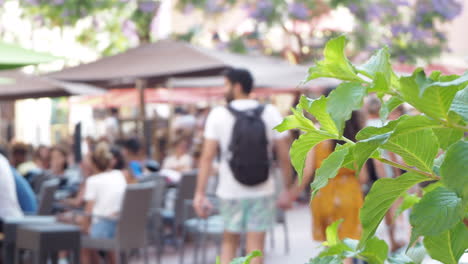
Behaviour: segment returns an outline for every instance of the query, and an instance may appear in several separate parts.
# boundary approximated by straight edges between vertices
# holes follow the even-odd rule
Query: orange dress
[[[361,226],[359,216],[359,211],[363,204],[363,196],[359,181],[355,175],[355,171],[345,168],[341,168],[336,177],[330,180],[327,186],[321,189],[310,203],[310,207],[313,218],[313,224],[312,228],[314,241],[326,241],[326,228],[334,222],[343,218],[344,222],[339,226],[339,235],[340,239],[348,238],[355,239],[360,239],[361,233]],[[315,169],[319,168],[323,160],[327,158],[333,151],[331,141],[325,141],[316,146],[315,151]]]

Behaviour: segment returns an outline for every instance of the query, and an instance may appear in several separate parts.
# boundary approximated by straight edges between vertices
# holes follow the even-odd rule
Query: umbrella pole
[[[170,145],[173,139],[174,135],[171,135],[171,134],[173,127],[174,122],[173,122],[175,111],[173,102],[169,102],[169,114],[167,132],[167,139],[168,145]],[[169,91],[169,98],[171,98],[173,90],[173,87],[171,79],[169,79],[166,84],[167,87]]]
[[[151,155],[151,140],[152,139],[148,138],[147,133],[148,129],[146,119],[146,111],[145,96],[144,92],[147,85],[147,83],[145,79],[137,79],[135,84],[138,91],[139,97],[139,117],[141,125],[142,130],[142,134],[144,146],[145,155],[147,158],[152,156]]]

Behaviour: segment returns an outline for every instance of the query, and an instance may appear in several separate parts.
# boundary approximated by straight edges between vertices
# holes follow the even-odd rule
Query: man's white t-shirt
[[[212,110],[209,115],[206,122],[204,135],[205,139],[216,140],[220,147],[221,159],[219,167],[219,180],[216,193],[219,198],[226,199],[231,199],[254,198],[274,195],[275,188],[274,178],[272,174],[265,183],[254,186],[247,186],[240,183],[234,178],[226,157],[229,152],[229,146],[235,121],[235,117],[229,111],[226,107],[217,107]],[[273,141],[286,135],[278,132],[272,129],[282,122],[282,117],[278,110],[271,105],[266,105],[262,115],[262,118],[265,124],[267,137],[270,144],[270,150],[272,149]],[[244,111],[258,107],[259,103],[255,100],[243,99],[245,100],[236,100],[231,102],[231,106],[238,111]]]
[[[95,216],[109,218],[115,218],[118,214],[120,212],[121,204],[125,191],[126,185],[127,185],[124,174],[120,171],[116,170],[111,170],[113,171],[104,172],[88,178],[86,182],[85,193],[84,197],[85,201],[93,201],[95,202],[92,213]]]
[[[23,213],[21,209],[18,201],[15,182],[13,174],[10,166],[8,160],[4,156],[0,154],[0,219],[7,218],[13,218],[22,217]]]

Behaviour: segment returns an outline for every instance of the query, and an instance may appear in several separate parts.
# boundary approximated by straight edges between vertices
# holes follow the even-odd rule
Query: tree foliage
[[[318,1],[298,0],[268,0],[248,1],[218,0],[181,0],[178,7],[182,10],[189,10],[196,8],[203,11],[205,15],[222,16],[225,11],[233,7],[242,8],[246,12],[248,17],[255,22],[256,27],[253,33],[249,37],[254,38],[261,42],[270,31],[281,28],[287,36],[294,40],[299,47],[295,52],[299,61],[303,61],[320,56],[313,51],[320,47],[324,42],[337,34],[337,29],[316,30],[317,26],[323,18],[333,10],[339,7],[347,8],[356,22],[355,29],[348,34],[353,41],[352,54],[357,55],[363,53],[373,52],[382,41],[391,48],[393,57],[403,62],[414,62],[418,59],[430,60],[447,49],[447,40],[445,34],[440,25],[451,21],[461,13],[462,6],[459,0],[419,0],[415,1],[403,0],[322,0]],[[263,43],[262,48],[266,50],[272,49],[269,45]],[[236,42],[236,46],[240,45],[236,37],[229,39]],[[243,44],[248,47],[247,41]],[[306,46],[310,49],[301,49]]]
[[[99,51],[105,55],[111,55],[123,51],[136,44],[148,42],[152,40],[151,29],[151,25],[155,17],[160,2],[157,0],[19,0],[24,11],[24,16],[31,18],[35,21],[35,26],[40,27],[45,26],[50,28],[55,27],[65,28],[70,27],[75,28],[80,21],[91,20],[87,27],[81,28],[81,32],[77,39],[80,43],[93,47],[101,47],[98,35],[104,33],[108,33],[108,43]]]
[[[444,76],[437,72],[429,76],[421,69],[416,69],[411,76],[399,77],[393,72],[387,48],[381,49],[363,65],[352,65],[344,55],[346,38],[341,36],[330,41],[325,48],[325,58],[309,69],[309,80],[322,77],[333,77],[344,81],[328,96],[314,100],[303,96],[292,121],[291,116],[284,119],[279,128],[300,129],[304,133],[301,137],[315,138],[314,144],[303,144],[301,138],[294,142],[291,152],[292,161],[296,169],[303,169],[305,157],[312,146],[318,144],[317,140],[335,139],[348,142],[344,145],[337,147],[316,173],[316,177],[311,185],[314,193],[326,186],[328,179],[335,177],[339,168],[350,164],[358,171],[371,156],[383,162],[408,171],[401,176],[393,179],[379,179],[372,187],[360,212],[363,234],[360,241],[343,240],[334,242],[318,257],[309,263],[338,263],[346,257],[356,257],[371,263],[418,263],[408,255],[400,255],[387,258],[388,248],[386,244],[374,237],[376,229],[389,209],[398,197],[404,196],[411,187],[421,182],[436,181],[430,188],[426,188],[421,198],[409,197],[400,210],[412,209],[410,219],[412,227],[412,244],[422,236],[424,246],[431,257],[444,263],[456,263],[468,247],[468,230],[464,223],[468,214],[468,143],[465,137],[468,128],[465,117],[468,98],[465,94],[468,84],[468,73],[461,76]],[[367,127],[360,131],[356,137],[356,143],[342,136],[343,123],[350,119],[352,111],[361,107],[364,96],[373,92],[377,93],[387,108],[381,112],[384,121],[395,106],[404,102],[416,108],[421,114],[414,116],[405,115],[396,120],[389,122],[383,127]],[[300,124],[308,122],[303,110],[316,117],[321,126],[308,126],[306,130]],[[392,152],[399,155],[403,162],[397,163],[379,155],[383,150]],[[345,162],[345,156],[351,152],[351,162]]]

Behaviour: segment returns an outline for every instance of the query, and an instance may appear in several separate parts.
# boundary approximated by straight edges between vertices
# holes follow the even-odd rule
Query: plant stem
[[[382,158],[378,158],[377,160],[381,161],[381,162],[404,170],[409,171],[420,174],[424,175],[434,180],[440,180],[440,177],[432,174],[409,167],[392,161]]]
[[[347,141],[345,142],[352,144],[353,145],[356,143],[351,140],[343,136],[342,139],[342,140]]]

